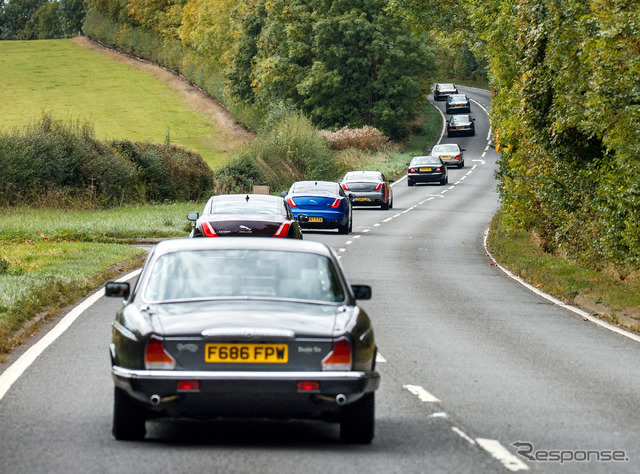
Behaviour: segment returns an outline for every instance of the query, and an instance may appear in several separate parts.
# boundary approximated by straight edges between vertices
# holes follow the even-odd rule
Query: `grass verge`
[[[509,232],[502,223],[501,214],[497,213],[491,223],[488,244],[490,250],[500,264],[533,285],[565,302],[581,307],[589,312],[596,314],[612,323],[633,331],[640,331],[640,274],[622,276],[612,271],[597,271],[589,269],[560,255],[547,253],[538,245],[535,235],[529,232]]]
[[[130,244],[151,238],[183,237],[188,235],[189,225],[185,215],[190,211],[201,211],[204,203],[182,203],[124,207],[95,211],[67,211],[47,209],[15,208],[0,209],[0,363],[7,353],[37,329],[40,322],[56,315],[63,307],[73,303],[118,274],[141,265],[146,251]]]

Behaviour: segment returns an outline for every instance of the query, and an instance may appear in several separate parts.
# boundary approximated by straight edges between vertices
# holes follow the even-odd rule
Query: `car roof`
[[[230,194],[216,195],[212,197],[216,200],[223,200],[236,201],[247,200],[247,196],[250,200],[273,201],[277,200],[280,201],[284,199],[280,196],[271,195],[263,194],[251,194],[244,193],[240,194]]]
[[[267,250],[312,253],[329,257],[331,256],[331,251],[324,243],[308,240],[280,239],[276,239],[264,237],[256,237],[254,238],[184,238],[168,239],[160,242],[153,248],[153,253],[156,258],[161,255],[179,251],[222,250]]]
[[[356,180],[361,178],[378,179],[382,178],[381,172],[377,171],[350,171],[345,174],[344,180]]]

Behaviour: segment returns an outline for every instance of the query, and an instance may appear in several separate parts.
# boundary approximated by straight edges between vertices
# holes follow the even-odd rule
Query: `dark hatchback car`
[[[439,182],[440,186],[448,183],[448,171],[444,162],[437,156],[419,156],[413,158],[410,163],[407,163],[408,169],[407,176],[408,186],[413,186],[417,183],[435,182]]]
[[[474,123],[475,119],[473,119],[468,115],[452,115],[449,119],[447,123],[447,135],[449,138],[453,136],[460,135],[464,135],[475,136],[475,127]]]
[[[393,208],[393,191],[390,186],[393,180],[387,180],[382,172],[376,171],[352,171],[346,173],[340,183],[345,192],[353,194],[352,206],[380,206],[384,211]]]
[[[434,99],[437,101],[446,100],[447,97],[452,94],[458,94],[458,89],[454,84],[446,83],[439,83],[435,85],[433,93]]]
[[[135,286],[131,289],[128,283],[110,282],[106,283],[106,295],[125,299],[113,322],[110,354],[115,391],[112,432],[117,440],[134,440],[146,437],[146,420],[162,418],[274,418],[313,419],[339,423],[341,440],[350,443],[370,443],[374,435],[374,393],[381,379],[375,368],[377,350],[370,318],[355,300],[371,298],[371,287],[364,285],[349,285],[333,250],[318,242],[257,238],[253,239],[174,239],[161,242],[149,253]]]
[[[234,236],[269,237],[302,239],[303,235],[298,222],[294,217],[285,200],[279,196],[256,194],[231,194],[211,197],[205,206],[201,217],[197,212],[192,212],[187,215],[187,219],[194,222],[190,237],[221,237]]]
[[[447,114],[462,113],[469,113],[471,110],[470,105],[470,101],[465,94],[455,94],[447,96],[445,109]]]
[[[347,234],[352,231],[352,195],[347,195],[339,183],[327,181],[298,181],[293,184],[287,193],[283,193],[289,206],[303,229],[337,229],[340,234]]]

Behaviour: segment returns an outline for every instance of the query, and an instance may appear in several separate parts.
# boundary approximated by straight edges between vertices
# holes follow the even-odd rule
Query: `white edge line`
[[[487,243],[489,229],[486,229],[484,236],[484,247],[486,252],[497,267],[503,271],[506,275],[515,280],[536,294],[563,308],[573,312],[590,321],[604,328],[612,331],[640,343],[640,336],[633,334],[602,320],[578,308],[565,303],[562,301],[540,290],[500,265],[497,262],[488,248]]]
[[[104,295],[104,287],[85,300],[71,311],[44,336],[35,344],[23,354],[0,375],[0,399],[1,401],[10,388],[29,367],[44,351],[50,345],[66,331],[75,321],[78,317]],[[141,270],[136,270],[128,274],[117,280],[119,282],[126,281],[138,275]]]
[[[452,430],[462,438],[468,442],[472,445],[476,445],[476,442],[469,436],[461,430],[458,428],[454,426],[453,428],[452,426]]]
[[[419,398],[422,402],[433,403],[440,403],[439,399],[431,394],[422,387],[414,385],[403,385],[402,387],[407,390],[411,393]]]
[[[490,439],[476,438],[477,443],[486,451],[499,461],[509,470],[515,472],[520,471],[529,470],[528,466],[513,454],[506,449],[499,441]]]

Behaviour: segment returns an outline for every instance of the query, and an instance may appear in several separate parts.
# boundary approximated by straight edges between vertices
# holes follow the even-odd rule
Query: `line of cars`
[[[104,294],[124,300],[112,323],[110,354],[114,393],[112,435],[119,440],[141,440],[147,435],[147,421],[166,419],[257,418],[308,419],[339,423],[341,442],[368,445],[375,435],[375,393],[381,380],[376,368],[377,349],[371,319],[357,301],[371,299],[371,286],[349,284],[334,250],[322,243],[303,241],[301,228],[337,228],[341,234],[352,231],[352,205],[377,205],[384,209],[392,208],[393,196],[389,181],[379,172],[348,173],[341,182],[299,181],[281,196],[258,194],[236,194],[211,196],[201,214],[192,211],[187,217],[192,223],[191,238],[162,241],[150,251],[136,284],[107,282]],[[258,238],[214,238],[210,237],[254,237]]]
[[[457,143],[436,144],[428,155],[415,157],[408,163],[407,180],[408,186],[413,186],[417,183],[426,182],[437,182],[441,185],[448,184],[448,165],[464,168],[464,149]],[[457,135],[475,135],[474,119],[469,115],[471,107],[469,98],[464,94],[460,94],[457,87],[453,84],[447,83],[439,83],[434,86],[433,94],[434,100],[441,101],[446,99],[445,111],[452,116],[447,120],[447,138]],[[467,112],[460,115],[459,112]]]

